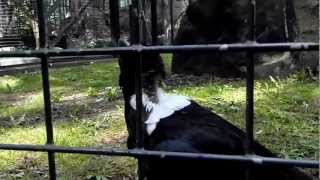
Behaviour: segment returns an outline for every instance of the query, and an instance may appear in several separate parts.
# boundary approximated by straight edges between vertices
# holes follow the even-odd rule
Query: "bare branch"
[[[61,2],[61,0],[56,0],[58,1],[55,1],[53,5],[49,6],[47,14],[48,14],[49,17],[51,14],[55,12],[55,11],[59,6]]]
[[[68,23],[59,30],[57,34],[58,34],[56,39],[52,42],[50,43],[50,47],[56,46],[55,45],[59,42],[60,42],[64,35],[65,34],[69,31],[70,31],[72,26],[80,20],[87,7],[90,5],[93,0],[89,0],[85,3],[87,4],[82,5],[82,6],[76,15],[72,16],[70,22]]]

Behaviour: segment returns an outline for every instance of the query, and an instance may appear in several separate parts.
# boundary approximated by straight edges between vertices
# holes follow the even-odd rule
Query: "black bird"
[[[165,71],[163,62],[159,54],[150,54],[142,54],[142,73],[143,101],[145,120],[145,148],[151,150],[178,152],[207,153],[234,155],[244,155],[245,133],[241,130],[213,112],[191,100],[184,96],[166,94],[161,88],[165,75]],[[167,160],[154,158],[146,160],[145,170],[147,179],[152,180],[183,179],[191,179],[200,180],[204,179],[223,180],[244,180],[248,165],[242,165],[236,162],[233,163],[221,161],[205,161],[174,159]],[[135,64],[139,57],[132,55],[123,55],[119,58],[120,72],[119,83],[122,89],[125,102],[125,118],[129,135],[127,144],[130,149],[135,147],[135,124],[136,119],[135,88],[135,79],[136,68]],[[258,180],[311,180],[316,178],[308,175],[297,168],[291,167],[272,167],[252,166],[253,179]],[[258,156],[273,157],[277,157],[272,152],[257,142],[254,142],[254,154]]]

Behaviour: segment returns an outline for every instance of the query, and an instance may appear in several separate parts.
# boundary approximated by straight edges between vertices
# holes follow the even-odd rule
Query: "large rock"
[[[297,20],[300,33],[300,37],[299,37],[298,41],[304,41],[319,42],[319,1],[315,0],[296,0],[295,3],[295,8],[297,16]],[[300,65],[303,67],[309,67],[314,70],[315,70],[315,68],[319,66],[319,53],[318,51],[314,51],[312,52],[305,52],[301,53],[301,58]]]
[[[248,0],[196,0],[188,8],[175,39],[175,44],[202,44],[215,43],[219,44],[228,43],[244,43],[249,39],[250,27],[250,16],[248,4]],[[299,41],[298,28],[295,12],[298,5],[295,5],[293,1],[289,0],[257,0],[257,24],[256,35],[258,43],[287,42]],[[175,73],[188,73],[197,74],[208,73],[220,76],[241,76],[246,72],[245,63],[247,59],[245,51],[241,53],[222,53],[192,55],[188,54],[174,54],[173,58],[172,71]],[[256,76],[263,77],[271,75],[286,75],[299,68],[300,64],[299,55],[285,52],[283,53],[262,53],[256,55]]]

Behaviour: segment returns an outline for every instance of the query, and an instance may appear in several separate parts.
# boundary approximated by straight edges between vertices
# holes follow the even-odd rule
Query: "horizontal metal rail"
[[[218,154],[196,153],[168,152],[160,151],[154,151],[138,149],[127,150],[117,149],[105,149],[91,148],[71,147],[67,147],[51,145],[34,145],[12,144],[0,144],[0,150],[12,150],[25,151],[44,152],[66,153],[87,154],[97,155],[120,156],[128,156],[138,158],[146,157],[149,158],[176,159],[177,158],[181,159],[200,160],[222,161],[235,162],[251,165],[275,166],[292,167],[315,168],[319,167],[319,162],[310,160],[295,160],[278,158],[274,158],[251,155],[228,155]]]
[[[297,51],[312,51],[319,50],[319,43],[300,42],[302,43],[261,43],[233,44],[219,44],[197,45],[188,45],[150,46],[135,45],[128,47],[107,48],[85,49],[64,49],[66,50],[52,49],[29,50],[21,51],[4,51],[0,52],[0,57],[37,57],[45,55],[50,56],[63,56],[94,55],[110,55],[134,53],[186,53],[198,53],[229,52],[247,51],[258,52],[262,52]]]
[[[108,55],[102,56],[104,55],[101,55],[97,56],[69,56],[65,57],[61,56],[55,57],[51,57],[48,61],[48,62],[50,66],[53,64],[62,64],[67,63],[65,64],[72,63],[76,64],[79,63],[86,63],[104,61],[112,61],[114,60],[114,56]],[[0,58],[0,69],[9,68],[19,67],[24,66],[29,66],[36,65],[40,64],[40,59],[38,59],[35,57],[31,59],[12,59],[12,60],[9,58]],[[16,57],[19,58],[21,57]]]
[[[73,67],[77,66],[94,64],[109,63],[114,62],[117,60],[115,59],[93,59],[91,60],[87,60],[67,61],[62,61],[50,62],[49,60],[49,68],[58,68]],[[11,66],[0,66],[0,76],[5,75],[12,75],[21,72],[35,72],[41,70],[40,66],[40,62],[36,63],[30,63],[17,65]]]

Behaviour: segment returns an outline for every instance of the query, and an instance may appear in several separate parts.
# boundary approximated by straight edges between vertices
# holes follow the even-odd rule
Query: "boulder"
[[[319,1],[313,0],[306,0],[302,1],[296,0],[295,3],[295,8],[297,19],[297,21],[300,33],[299,39],[297,41],[319,42]],[[313,51],[311,52],[303,52],[301,53],[301,57],[300,66],[304,67],[308,67],[315,71],[318,71],[319,63],[319,51]]]
[[[250,13],[248,4],[248,0],[195,0],[190,4],[181,22],[179,29],[175,38],[175,44],[213,44],[236,43],[244,43],[249,40],[250,30]],[[300,25],[297,21],[296,12],[300,8],[299,3],[303,3],[302,1],[296,4],[291,0],[256,0],[257,14],[256,12],[257,20],[256,32],[257,42],[262,43],[291,42],[300,40],[298,30]],[[198,74],[209,73],[218,76],[241,76],[245,74],[246,70],[245,64],[247,57],[245,52],[221,53],[199,54],[192,55],[190,54],[173,54],[172,73],[185,73]],[[286,75],[298,69],[301,65],[301,60],[299,54],[284,52],[282,53],[262,53],[256,54],[255,64],[256,68],[255,72],[257,77],[265,77],[271,75]],[[311,18],[316,19],[316,17]]]

